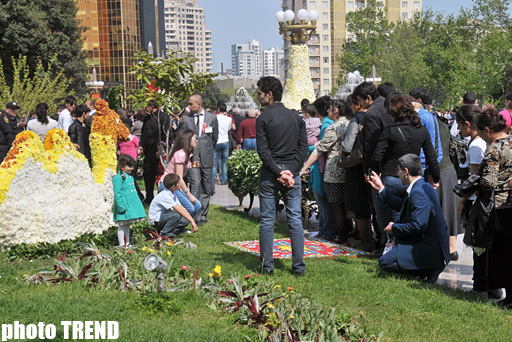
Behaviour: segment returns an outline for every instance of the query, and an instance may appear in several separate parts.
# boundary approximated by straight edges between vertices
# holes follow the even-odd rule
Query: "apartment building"
[[[284,57],[284,51],[280,49],[276,46],[269,49],[264,50],[263,61],[264,68],[263,75],[266,76],[279,76],[281,72],[281,64]]]
[[[166,48],[169,50],[176,48],[182,51],[190,53],[198,59],[196,63],[196,70],[199,72],[211,72],[213,63],[211,32],[206,29],[206,25],[204,9],[198,6],[197,0],[165,0],[164,5],[165,36]]]
[[[231,48],[232,70],[233,76],[250,77],[260,77],[263,73],[263,48],[259,41],[251,40],[246,44],[232,44]]]
[[[342,51],[342,46],[344,39],[350,38],[346,28],[346,16],[350,11],[354,11],[367,5],[367,0],[282,0],[282,11],[291,10],[297,13],[300,9],[315,10],[319,13],[320,17],[317,23],[317,34],[313,35],[308,43],[310,56],[310,70],[314,88],[317,96],[321,96],[327,94],[336,86],[335,82],[340,70],[336,58]],[[408,20],[422,12],[422,0],[378,0],[377,5],[387,7],[387,17],[390,22],[401,20]],[[288,69],[289,59],[288,47],[292,44],[284,40],[284,63],[285,73]],[[295,19],[296,24],[299,19]]]

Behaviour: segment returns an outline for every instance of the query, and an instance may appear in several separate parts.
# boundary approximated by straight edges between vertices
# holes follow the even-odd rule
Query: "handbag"
[[[359,132],[358,132],[351,152],[345,152],[340,149],[339,161],[337,164],[338,167],[345,168],[350,168],[359,165],[363,163],[363,146],[361,136],[362,125],[359,122],[359,121],[356,115],[356,121],[358,125]]]

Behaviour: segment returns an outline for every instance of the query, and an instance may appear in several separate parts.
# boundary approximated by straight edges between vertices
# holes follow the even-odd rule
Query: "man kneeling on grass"
[[[162,235],[173,238],[179,235],[198,231],[197,225],[188,212],[180,203],[174,192],[179,189],[179,185],[180,177],[175,174],[169,174],[164,177],[163,184],[165,189],[156,196],[155,196],[150,205],[148,216],[148,221],[150,225],[154,226],[159,234]],[[190,223],[192,227],[191,231],[184,228]]]

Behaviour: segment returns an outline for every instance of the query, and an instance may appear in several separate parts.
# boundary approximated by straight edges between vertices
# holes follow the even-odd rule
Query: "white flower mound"
[[[300,104],[303,99],[307,99],[314,103],[315,97],[314,90],[309,65],[309,54],[307,44],[301,44],[299,45],[295,44],[290,47],[290,63],[286,82],[282,99],[284,106],[290,109],[301,110]]]
[[[0,240],[2,248],[21,243],[35,244],[43,242],[56,243],[64,239],[73,239],[85,233],[101,233],[113,224],[111,210],[113,201],[112,184],[111,177],[105,177],[105,185],[96,184],[91,171],[86,160],[78,160],[67,154],[60,157],[58,170],[55,175],[45,170],[41,164],[29,159],[13,179],[4,201],[0,207]],[[108,197],[103,195],[110,191]]]

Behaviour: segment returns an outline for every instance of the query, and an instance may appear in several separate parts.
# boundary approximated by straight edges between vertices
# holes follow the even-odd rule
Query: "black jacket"
[[[379,138],[373,156],[373,168],[376,173],[382,173],[382,176],[398,176],[398,159],[409,152],[419,156],[422,147],[424,150],[429,171],[435,182],[439,182],[440,172],[437,160],[437,156],[431,142],[430,136],[425,126],[415,127],[406,119],[404,122],[394,123],[385,128]],[[405,141],[400,132],[398,128],[402,131]]]
[[[84,121],[83,125],[79,120],[75,120],[70,126],[68,130],[68,134],[72,143],[74,144],[78,144],[80,148],[79,151],[81,153],[91,162],[91,154],[89,140],[90,129]]]
[[[385,98],[381,96],[376,99],[365,115],[363,129],[364,158],[363,171],[364,169],[365,174],[372,164],[372,159],[380,134],[388,125],[393,124],[393,120],[384,106]]]
[[[167,134],[171,134],[170,131],[170,120],[169,115],[164,112],[158,109],[155,113],[148,114],[144,117],[142,131],[141,135],[140,146],[146,149],[150,146],[155,146],[161,141],[167,141]],[[169,144],[173,143],[171,137],[169,137]],[[159,135],[159,127],[160,129],[160,138]],[[159,125],[159,120],[160,122],[160,128]]]
[[[11,140],[12,136],[12,131],[9,120],[8,115],[9,114],[3,113],[1,114],[0,115],[0,145],[6,145],[11,146],[13,141]]]

